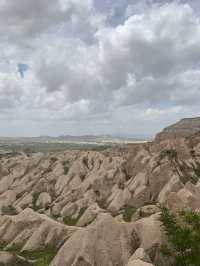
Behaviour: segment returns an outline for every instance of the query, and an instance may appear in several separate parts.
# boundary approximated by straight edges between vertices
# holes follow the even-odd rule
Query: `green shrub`
[[[197,167],[193,166],[194,172],[198,179],[199,177],[200,179],[200,162],[199,164],[197,161],[196,166]]]
[[[174,260],[173,266],[200,266],[200,214],[185,210],[181,212],[176,216],[171,213],[167,208],[162,208],[161,213],[161,220],[168,242],[168,244],[162,246],[161,251],[165,256],[170,257]]]
[[[134,207],[126,207],[126,208],[122,210],[123,217],[124,221],[129,222],[131,222],[133,214],[136,212],[136,208]]]

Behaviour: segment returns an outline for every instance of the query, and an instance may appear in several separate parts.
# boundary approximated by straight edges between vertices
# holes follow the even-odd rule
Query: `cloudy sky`
[[[88,134],[109,134],[125,136],[140,137],[152,136],[163,127],[183,117],[200,116],[200,4],[198,0],[163,1],[145,0],[0,0],[0,136],[26,136],[71,134],[75,135]]]

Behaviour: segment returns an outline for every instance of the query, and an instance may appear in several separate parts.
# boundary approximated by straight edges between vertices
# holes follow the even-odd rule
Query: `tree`
[[[168,242],[168,244],[161,246],[161,252],[166,256],[172,257],[174,260],[173,266],[200,266],[200,214],[192,211],[186,210],[179,212],[176,216],[170,212],[168,208],[162,208],[161,213],[161,220]]]

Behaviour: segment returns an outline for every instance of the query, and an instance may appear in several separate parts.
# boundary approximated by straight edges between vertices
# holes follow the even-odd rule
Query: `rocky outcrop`
[[[149,263],[147,263],[139,259],[135,259],[137,260],[133,260],[129,262],[127,266],[155,266],[153,264]]]
[[[198,132],[200,132],[200,117],[195,117],[197,118],[187,118],[183,119],[176,123],[165,128],[162,132],[157,134],[156,137],[156,141],[162,141],[170,139],[175,139],[188,137]]]
[[[134,230],[134,225],[123,223],[117,222],[113,217],[108,214],[100,214],[95,222],[88,226],[88,227],[78,231],[65,243],[58,253],[54,260],[52,261],[51,266],[77,266],[86,265],[91,266],[95,265],[99,266],[106,265],[112,266],[117,265],[121,266],[126,264],[133,251],[139,247],[140,243],[138,239]]]
[[[132,261],[139,259],[145,262],[147,262],[151,263],[151,259],[150,258],[143,248],[138,248],[135,252],[131,257],[129,260],[129,263]]]
[[[56,249],[60,247],[74,232],[79,229],[76,227],[70,227],[57,222],[43,214],[39,214],[30,209],[26,209],[19,214],[14,216],[0,216],[0,244],[6,248],[11,247],[17,247],[21,250],[36,250],[41,249],[45,247],[52,247]]]
[[[46,192],[44,192],[40,194],[36,202],[36,206],[39,208],[42,207],[40,208],[45,208],[45,209],[49,207],[52,201],[51,196]]]

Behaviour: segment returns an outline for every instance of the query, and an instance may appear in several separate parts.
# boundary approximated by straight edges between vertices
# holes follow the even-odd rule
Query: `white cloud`
[[[198,115],[198,101],[200,94],[199,80],[200,40],[200,19],[189,5],[175,2],[165,4],[161,3],[141,5],[134,12],[130,10],[123,24],[115,26],[105,24],[105,19],[109,14],[102,14],[95,8],[92,0],[83,1],[73,0],[48,1],[44,0],[28,1],[22,0],[19,5],[14,1],[8,0],[0,3],[0,28],[2,53],[0,57],[0,103],[2,112],[1,119],[8,117],[16,120],[25,119],[29,121],[63,121],[76,123],[80,126],[71,125],[74,130],[81,127],[92,130],[91,124],[95,124],[96,133],[106,131],[117,133],[119,126],[119,133],[147,131],[151,133],[165,123],[185,115]],[[21,79],[17,75],[15,66],[20,62],[28,64],[29,68],[25,75],[25,79]],[[147,126],[142,126],[144,121]],[[119,124],[123,124],[120,130]]]

